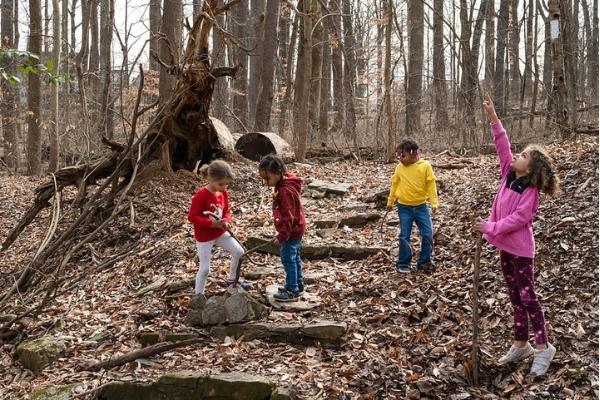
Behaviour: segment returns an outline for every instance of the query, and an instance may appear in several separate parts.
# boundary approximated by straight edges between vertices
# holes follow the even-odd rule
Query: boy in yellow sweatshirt
[[[417,264],[418,271],[429,271],[433,269],[431,257],[433,246],[433,225],[429,205],[433,215],[438,205],[438,199],[435,178],[431,165],[428,161],[420,159],[419,147],[413,139],[405,139],[397,146],[396,153],[400,161],[391,179],[392,184],[387,203],[389,210],[396,204],[400,227],[398,260],[396,264],[397,271],[403,273],[410,272],[412,253],[410,239],[413,222],[415,222],[422,237],[420,254]]]

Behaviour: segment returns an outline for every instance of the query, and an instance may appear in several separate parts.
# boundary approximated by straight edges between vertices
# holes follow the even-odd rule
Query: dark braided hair
[[[269,173],[276,174],[282,174],[282,175],[286,173],[286,168],[284,163],[282,159],[274,155],[270,154],[263,157],[260,161],[258,167],[259,171],[265,171]]]
[[[419,149],[418,144],[414,140],[409,138],[405,138],[400,142],[396,148],[397,151],[406,152],[410,153],[412,155],[417,155]]]
[[[540,192],[555,196],[559,191],[559,178],[553,165],[551,157],[548,154],[542,147],[535,145],[529,145],[526,149],[530,155],[528,178],[531,185],[536,187]]]

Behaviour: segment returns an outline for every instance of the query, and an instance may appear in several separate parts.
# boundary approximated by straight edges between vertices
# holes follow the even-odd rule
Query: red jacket
[[[217,196],[205,187],[203,187],[193,196],[188,214],[188,220],[194,225],[194,236],[196,241],[201,242],[211,241],[217,238],[225,232],[225,230],[212,227],[212,223],[216,218],[202,213],[206,211],[213,213],[231,223],[231,215],[228,203],[228,192],[226,189]]]
[[[275,221],[275,227],[278,233],[277,238],[280,242],[298,239],[302,238],[306,227],[306,222],[300,196],[303,181],[292,173],[286,173],[275,188],[273,203],[273,214]]]

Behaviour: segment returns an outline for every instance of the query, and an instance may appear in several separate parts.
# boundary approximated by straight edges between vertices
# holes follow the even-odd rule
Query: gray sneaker
[[[547,345],[547,349],[543,350],[534,350],[534,357],[531,368],[530,372],[536,376],[544,375],[547,371],[553,358],[554,358],[556,352],[556,348],[549,343]]]
[[[523,347],[517,347],[514,345],[512,345],[508,352],[498,360],[498,364],[503,365],[512,362],[517,362],[523,359],[528,357],[534,353],[533,347],[528,343]]]

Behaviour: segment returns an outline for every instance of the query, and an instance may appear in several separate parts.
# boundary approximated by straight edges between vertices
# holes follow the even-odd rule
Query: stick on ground
[[[472,301],[472,357],[472,364],[473,382],[476,387],[479,383],[479,351],[478,334],[479,316],[478,303],[479,281],[480,259],[482,244],[482,235],[478,233],[474,262],[473,286]]]

